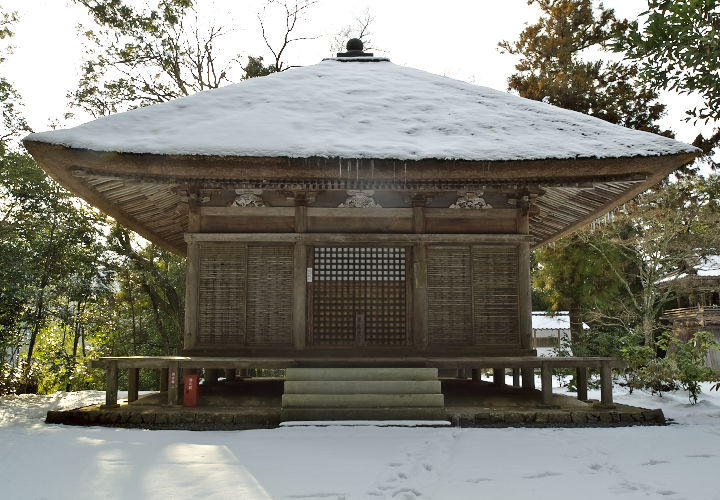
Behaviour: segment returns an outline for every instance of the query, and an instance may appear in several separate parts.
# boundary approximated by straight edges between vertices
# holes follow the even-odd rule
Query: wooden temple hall
[[[396,65],[351,43],[347,52],[314,65],[254,79],[169,102],[106,117],[69,129],[33,134],[24,139],[28,150],[56,181],[143,236],[187,258],[186,319],[181,356],[166,358],[108,358],[99,362],[108,369],[108,403],[117,398],[117,369],[131,369],[131,401],[138,368],[160,368],[169,374],[170,402],[177,403],[182,370],[262,368],[316,369],[306,372],[288,370],[288,379],[399,380],[404,367],[410,379],[439,368],[494,369],[524,371],[523,387],[534,387],[533,369],[542,367],[544,383],[554,366],[603,368],[606,402],[611,402],[608,379],[611,361],[590,358],[538,359],[531,343],[530,251],[587,224],[660,180],[697,155],[692,146],[495,90]]]

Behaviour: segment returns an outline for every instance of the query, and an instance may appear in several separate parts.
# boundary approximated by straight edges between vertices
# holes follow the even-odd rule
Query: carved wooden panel
[[[481,345],[506,344],[517,344],[519,340],[518,316],[519,311],[518,276],[518,251],[516,246],[479,246],[472,246],[472,279],[474,338],[475,344]]]
[[[293,251],[291,246],[271,246],[267,247],[249,246],[247,260],[247,344],[292,344],[293,273]]]
[[[407,309],[408,305],[406,273],[408,253],[406,248],[372,247],[367,248],[335,247],[314,248],[312,259],[312,284],[310,337],[313,345],[406,345],[408,340]]]
[[[427,289],[428,311],[428,339],[431,344],[464,345],[470,345],[473,341],[472,286],[470,263],[470,246],[433,246],[427,248]]]
[[[247,246],[233,243],[204,243],[199,246],[198,315],[199,342],[203,345],[214,344],[232,344],[245,343],[245,320],[246,282],[247,269],[246,264]]]

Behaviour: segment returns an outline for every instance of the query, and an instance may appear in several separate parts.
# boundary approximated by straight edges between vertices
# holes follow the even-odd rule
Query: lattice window
[[[245,317],[246,277],[247,271],[246,262],[247,246],[229,243],[204,243],[199,246],[199,278],[198,289],[199,299],[198,304],[199,308],[198,315],[199,340],[201,344],[234,344],[245,343]]]
[[[247,263],[247,344],[292,344],[293,271],[293,251],[291,247],[285,246],[264,247],[250,246],[248,250]]]
[[[470,247],[437,246],[427,248],[427,286],[428,308],[428,335],[430,344],[465,345],[471,345],[473,341],[472,293],[470,259]]]
[[[313,258],[312,313],[312,342],[316,344],[333,345],[365,344],[372,345],[404,345],[408,342],[406,273],[408,254],[405,248],[376,247],[372,248],[324,247],[314,249]]]

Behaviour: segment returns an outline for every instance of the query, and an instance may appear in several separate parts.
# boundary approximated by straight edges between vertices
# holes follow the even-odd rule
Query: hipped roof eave
[[[183,256],[187,249],[147,228],[74,175],[75,170],[89,169],[109,175],[120,174],[139,178],[171,178],[179,182],[210,180],[241,181],[246,180],[319,179],[338,178],[338,159],[270,157],[244,157],[144,154],[96,151],[73,148],[26,139],[25,146],[43,168],[60,184],[147,239]],[[352,168],[352,163],[372,168],[372,172],[358,171],[358,178],[365,180],[364,175],[392,179],[398,168],[402,168],[408,182],[423,182],[457,180],[493,183],[525,182],[530,183],[606,180],[616,177],[644,176],[645,180],[639,183],[620,198],[604,205],[590,215],[550,238],[537,243],[536,247],[558,239],[585,225],[618,205],[622,204],[661,180],[674,170],[691,162],[697,155],[694,151],[662,156],[642,157],[555,159],[510,161],[428,160],[344,159],[347,168]]]

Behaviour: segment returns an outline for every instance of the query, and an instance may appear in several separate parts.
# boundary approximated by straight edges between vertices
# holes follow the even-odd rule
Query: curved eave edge
[[[531,249],[535,249],[558,240],[587,225],[610,211],[635,197],[661,181],[676,170],[691,163],[701,153],[697,152],[661,157],[668,160],[664,165],[660,165],[658,169],[648,177],[645,181],[640,183],[635,187],[627,191],[620,197],[600,207],[587,217],[568,227],[554,235],[544,240],[539,241],[531,245]]]
[[[179,246],[141,224],[72,174],[75,169],[86,167],[112,172],[108,166],[115,167],[131,158],[139,172],[147,174],[147,163],[154,159],[160,175],[176,176],[174,165],[179,161],[194,164],[192,171],[198,168],[197,161],[214,157],[194,157],[162,155],[148,155],[78,150],[42,142],[25,140],[24,145],[43,169],[65,188],[76,194],[145,238],[169,250],[181,255],[186,255],[185,245]],[[632,173],[644,173],[648,176],[646,180],[617,199],[602,206],[585,218],[544,240],[538,241],[531,248],[535,248],[556,240],[589,223],[657,183],[673,171],[691,162],[698,156],[698,152],[687,152],[671,155],[644,157],[631,157],[575,160],[567,159],[534,160],[497,162],[447,161],[448,164],[473,166],[474,174],[479,179],[478,173],[483,173],[483,167],[478,170],[478,165],[492,165],[498,167],[502,165],[524,166],[540,163],[544,164],[558,162],[575,170],[580,163],[589,171],[595,165],[615,160],[634,168],[622,169]],[[275,167],[284,164],[286,171],[294,173],[288,158],[255,158],[259,165]],[[237,157],[219,159],[224,163],[229,161],[238,162]],[[195,171],[195,177],[187,177],[188,180],[200,178]],[[548,177],[556,172],[550,171],[544,174]],[[590,176],[598,171],[594,170],[585,175]],[[79,158],[87,161],[78,162]]]
[[[127,175],[171,177],[190,180],[213,179],[234,180],[269,179],[335,179],[358,175],[360,179],[397,180],[401,169],[412,176],[413,181],[460,179],[466,178],[491,181],[524,180],[540,180],[544,178],[585,177],[620,175],[631,173],[650,175],[656,174],[655,159],[677,158],[681,164],[690,163],[699,153],[695,151],[683,152],[667,155],[646,156],[562,158],[484,161],[480,160],[444,159],[402,160],[363,158],[312,158],[148,154],[76,149],[60,145],[25,139],[24,144],[36,159],[44,158],[44,164],[78,168],[88,168],[101,172],[122,173]]]
[[[66,167],[56,165],[42,154],[36,154],[30,141],[24,141],[26,149],[31,153],[39,165],[57,182],[65,189],[80,197],[117,221],[152,242],[181,256],[186,256],[186,247],[177,245],[139,223],[134,219],[80,180],[72,175],[72,171]]]

